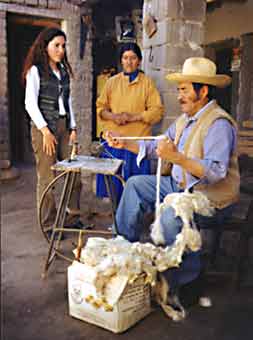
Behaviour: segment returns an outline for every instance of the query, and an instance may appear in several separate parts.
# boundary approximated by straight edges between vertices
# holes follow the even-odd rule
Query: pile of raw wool
[[[176,193],[168,194],[165,198],[162,204],[160,204],[158,210],[156,218],[152,226],[151,236],[153,241],[157,245],[161,244],[165,244],[165,242],[161,228],[160,223],[160,216],[163,211],[168,207],[172,207],[175,212],[175,216],[180,217],[183,223],[183,227],[181,233],[177,236],[182,239],[181,242],[184,246],[193,251],[197,251],[201,246],[201,238],[194,221],[194,213],[199,214],[205,216],[210,216],[214,213],[214,209],[208,199],[205,195],[198,191],[191,193],[187,190],[182,193]]]
[[[171,246],[163,247],[156,246],[150,243],[138,243],[140,242],[131,243],[120,236],[113,239],[106,239],[97,237],[88,239],[87,243],[81,252],[80,262],[84,263],[90,283],[92,283],[96,289],[96,293],[97,297],[102,298],[108,301],[108,297],[106,296],[107,286],[111,279],[117,276],[123,278],[126,283],[131,283],[137,279],[140,274],[145,274],[146,282],[154,286],[156,283],[157,272],[162,272],[169,268],[176,267],[180,265],[184,251],[188,249],[195,251],[199,249],[201,245],[201,241],[199,233],[196,229],[192,229],[193,217],[193,213],[196,212],[206,215],[210,215],[212,211],[209,202],[203,194],[199,193],[189,194],[191,193],[182,193],[176,194],[168,195],[161,206],[161,212],[167,205],[171,205],[175,209],[177,216],[181,217],[183,221],[183,227],[181,233],[178,234],[175,241]],[[163,242],[162,233],[157,229],[155,234],[159,235],[159,244]],[[160,226],[155,223],[152,232],[154,238],[154,230]]]

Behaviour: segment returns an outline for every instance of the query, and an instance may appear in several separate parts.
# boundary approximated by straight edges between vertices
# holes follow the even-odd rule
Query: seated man
[[[116,148],[125,148],[138,154],[139,163],[144,157],[159,157],[172,163],[171,176],[162,176],[160,186],[160,201],[169,193],[181,192],[186,189],[202,191],[208,198],[215,208],[215,214],[211,217],[206,217],[199,215],[195,215],[195,221],[199,228],[203,228],[210,223],[215,226],[222,223],[225,219],[231,216],[233,205],[238,199],[240,181],[236,148],[237,144],[236,124],[229,114],[224,111],[214,100],[214,87],[224,87],[230,84],[231,79],[228,75],[216,75],[216,66],[212,61],[205,58],[189,58],[184,63],[182,73],[168,74],[167,80],[178,83],[178,100],[183,114],[172,124],[164,134],[167,138],[166,140],[146,141],[138,141],[117,139],[115,135],[110,132],[106,133],[108,144]],[[127,182],[117,210],[116,219],[119,233],[131,241],[138,241],[142,230],[143,213],[155,209],[156,193],[156,175],[142,175],[132,177]],[[170,287],[172,292],[182,285],[190,282],[199,276],[200,269],[200,252],[186,252],[180,267],[166,272]],[[162,212],[160,222],[163,235],[167,245],[171,245],[182,228],[182,220],[175,216],[173,208],[169,207]]]

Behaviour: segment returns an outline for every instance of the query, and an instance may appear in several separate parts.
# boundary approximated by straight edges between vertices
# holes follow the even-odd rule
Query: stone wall
[[[203,56],[203,50],[201,46],[204,39],[204,27],[206,11],[206,2],[203,0],[190,1],[186,0],[145,0],[143,8],[143,18],[149,14],[153,15],[157,21],[157,32],[149,39],[144,29],[143,40],[143,65],[144,71],[154,79],[161,94],[165,106],[166,112],[165,116],[161,125],[155,128],[157,133],[159,129],[163,130],[176,118],[179,113],[179,108],[177,103],[176,86],[170,84],[166,81],[165,77],[167,73],[180,71],[183,63],[186,58],[194,56]]]
[[[0,1],[0,70],[1,74],[0,91],[0,170],[3,175],[3,168],[9,167],[11,158],[10,151],[8,104],[8,79],[7,34],[7,14],[10,13],[14,14],[35,16],[47,19],[57,19],[61,21],[62,29],[66,32],[68,41],[67,44],[69,59],[73,69],[75,77],[72,83],[72,93],[73,107],[76,114],[76,118],[78,126],[79,140],[83,152],[87,151],[91,142],[91,126],[92,122],[91,118],[92,82],[92,70],[91,41],[89,32],[85,47],[84,57],[80,59],[80,15],[85,13],[84,9],[74,5],[65,0],[60,1],[56,0],[16,0],[14,1]]]

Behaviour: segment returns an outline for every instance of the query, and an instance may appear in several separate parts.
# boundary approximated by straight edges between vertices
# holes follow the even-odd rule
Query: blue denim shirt
[[[195,159],[204,166],[205,172],[202,178],[195,177],[189,173],[186,173],[186,188],[188,189],[198,183],[209,184],[215,183],[222,179],[226,176],[229,164],[230,157],[236,146],[237,142],[237,137],[236,130],[227,119],[222,118],[215,121],[209,129],[204,142],[204,159]],[[183,131],[177,147],[179,152],[183,152],[183,148],[188,137],[197,120],[201,115],[214,101],[211,101],[206,105],[192,117],[186,116],[188,123]],[[158,141],[139,141],[139,151],[137,159],[138,165],[144,157],[151,158],[157,158],[156,152],[156,148]],[[183,181],[183,174],[181,166],[174,164],[172,168],[172,176],[175,181],[179,183]],[[176,126],[175,121],[166,131],[164,135],[169,137],[173,142],[175,138]]]

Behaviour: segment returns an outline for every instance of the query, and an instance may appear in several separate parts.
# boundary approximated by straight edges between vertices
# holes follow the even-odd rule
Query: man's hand
[[[203,177],[205,173],[205,169],[203,165],[199,162],[196,160],[188,158],[182,153],[178,151],[176,146],[170,139],[160,140],[157,146],[157,150],[156,150],[158,157],[160,157],[169,161],[174,164],[176,164],[182,167],[183,169],[191,174],[196,177],[201,178]]]
[[[107,141],[109,146],[114,148],[121,149],[126,149],[134,153],[138,154],[139,150],[139,145],[135,140],[123,139],[125,138],[120,136],[120,135],[110,131],[108,131],[103,134],[103,138]],[[121,137],[120,139],[116,137]]]
[[[157,151],[156,149],[157,156],[162,158],[168,160],[173,163],[177,163],[181,155],[178,151],[176,145],[169,139],[166,139],[159,141],[157,145]]]
[[[46,126],[41,129],[40,130],[43,136],[43,152],[45,152],[48,156],[52,156],[55,154],[56,150],[57,141],[55,137],[48,128],[47,126]]]
[[[126,147],[126,141],[122,140],[119,140],[116,138],[121,136],[118,134],[116,134],[110,131],[106,131],[103,135],[103,137],[107,142],[109,146],[114,148],[123,149]]]

